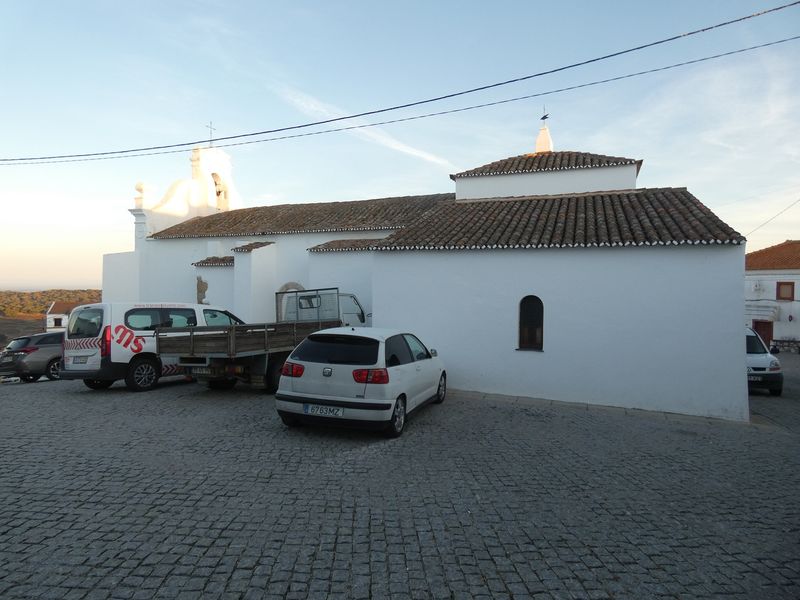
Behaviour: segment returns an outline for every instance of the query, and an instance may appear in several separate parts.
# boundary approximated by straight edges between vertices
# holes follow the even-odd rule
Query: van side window
[[[229,313],[222,311],[210,309],[204,309],[203,312],[205,323],[210,326],[226,326],[236,324],[232,317]]]
[[[412,363],[413,359],[412,355],[402,335],[396,335],[387,339],[385,343],[385,363],[387,368]]]
[[[136,330],[155,330],[155,328],[161,326],[161,312],[159,308],[136,308],[130,310],[125,313],[125,325],[131,329]]]
[[[185,327],[197,325],[195,310],[193,309],[181,308],[166,308],[164,311],[164,326],[169,327]]]

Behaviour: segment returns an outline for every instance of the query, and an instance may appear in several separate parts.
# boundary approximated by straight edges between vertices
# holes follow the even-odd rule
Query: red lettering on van
[[[143,337],[135,335],[134,331],[123,325],[119,325],[113,330],[116,337],[115,342],[130,350],[134,353],[140,353],[143,349]]]

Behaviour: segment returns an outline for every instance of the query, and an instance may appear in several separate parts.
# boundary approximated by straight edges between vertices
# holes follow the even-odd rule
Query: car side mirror
[[[437,350],[433,349],[431,349],[429,350],[431,357],[437,357],[438,355],[438,354]]]

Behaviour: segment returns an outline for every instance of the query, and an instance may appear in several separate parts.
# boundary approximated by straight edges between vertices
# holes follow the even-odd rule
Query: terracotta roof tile
[[[230,267],[234,266],[234,256],[223,256],[225,257],[212,256],[190,264],[194,266],[199,267]]]
[[[726,224],[684,188],[639,189],[558,196],[536,196],[483,200],[459,201],[442,205],[418,222],[393,234],[368,249],[379,251],[416,250],[451,250],[633,246],[720,244],[742,244],[746,239]]]
[[[233,248],[232,247],[232,251],[236,253],[249,253],[255,250],[263,247],[268,246],[273,244],[273,242],[254,242]]]
[[[405,226],[440,203],[454,200],[454,193],[419,196],[395,197],[359,201],[294,204],[248,208],[218,213],[210,216],[194,218],[154,234],[150,237],[157,239],[246,236],[300,233],[397,229]]]
[[[638,170],[641,166],[642,160],[580,152],[560,151],[558,152],[543,152],[516,156],[493,162],[473,169],[450,175],[450,178],[454,180],[465,177],[470,177],[540,172],[615,166],[636,164]]]
[[[49,309],[47,314],[69,314],[71,310],[82,303],[78,302],[55,301],[50,309]]]
[[[383,238],[377,238],[373,239],[347,239],[331,241],[309,248],[310,252],[330,252],[363,250],[368,249],[378,242],[382,241]]]
[[[800,269],[800,240],[788,240],[780,244],[746,254],[746,270],[787,270]]]

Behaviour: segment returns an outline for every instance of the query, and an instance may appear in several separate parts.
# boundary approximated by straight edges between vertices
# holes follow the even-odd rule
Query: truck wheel
[[[131,361],[125,380],[126,386],[132,391],[138,392],[143,391],[149,391],[155,387],[160,376],[160,367],[156,360],[146,357],[139,357]]]
[[[775,388],[771,388],[770,387],[769,392],[771,396],[781,396],[782,394],[782,385],[779,387]]]
[[[111,381],[92,379],[84,379],[83,382],[87,387],[93,390],[100,390],[109,388],[115,382]]]
[[[279,386],[282,366],[284,361],[280,360],[270,360],[267,367],[267,371],[265,379],[265,389],[268,393],[273,394],[276,392]]]
[[[209,389],[216,390],[228,390],[233,388],[236,384],[237,380],[234,378],[232,379],[224,379],[212,380],[208,381],[208,385]]]

